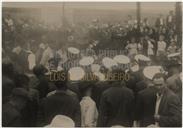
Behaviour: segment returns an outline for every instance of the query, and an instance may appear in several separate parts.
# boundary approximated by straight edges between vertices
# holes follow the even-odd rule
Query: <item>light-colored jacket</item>
[[[46,67],[48,68],[49,65],[48,62],[52,57],[53,59],[54,54],[53,56],[53,50],[49,47],[48,46],[46,50],[45,48],[45,52],[44,50],[40,63],[41,64]]]
[[[83,97],[80,103],[81,109],[81,126],[84,127],[96,127],[97,122],[98,114],[97,108],[95,102],[88,96],[84,96],[86,97]]]

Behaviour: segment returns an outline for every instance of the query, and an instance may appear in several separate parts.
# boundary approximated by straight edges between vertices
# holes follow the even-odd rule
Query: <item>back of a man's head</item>
[[[41,76],[45,74],[47,71],[47,69],[42,65],[36,65],[33,69],[33,73],[37,76]]]
[[[62,74],[63,77],[64,78],[57,81],[54,81],[54,83],[58,90],[67,90],[67,86],[68,76],[66,71],[61,71],[58,73]]]

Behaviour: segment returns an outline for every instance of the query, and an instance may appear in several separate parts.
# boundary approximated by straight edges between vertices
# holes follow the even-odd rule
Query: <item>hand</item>
[[[158,122],[160,118],[160,115],[156,114],[158,115],[154,115],[155,122],[156,120]]]

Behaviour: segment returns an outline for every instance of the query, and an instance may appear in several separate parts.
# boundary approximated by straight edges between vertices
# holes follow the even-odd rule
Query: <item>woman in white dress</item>
[[[128,52],[128,56],[131,58],[132,57],[138,53],[137,51],[138,49],[138,45],[135,41],[135,39],[133,36],[131,39],[131,42],[128,44],[127,45],[125,48]]]

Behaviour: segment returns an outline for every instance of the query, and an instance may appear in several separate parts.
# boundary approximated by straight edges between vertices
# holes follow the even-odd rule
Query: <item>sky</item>
[[[88,8],[105,9],[116,9],[114,10],[132,9],[136,6],[136,2],[66,2],[65,5],[66,6],[70,8]],[[26,2],[16,2],[18,3],[12,2],[6,2],[8,3],[3,2],[3,7],[22,7],[41,8],[49,8],[47,7],[53,8],[62,6],[62,3],[60,2]],[[142,8],[146,10],[157,10],[155,9],[161,10],[159,9],[164,10],[164,9],[166,10],[167,8],[172,9],[174,8],[175,2],[143,2],[142,4]]]
[[[114,14],[117,18],[119,14],[120,15],[122,20],[125,20],[125,16],[131,13],[136,16],[136,2],[65,2],[64,5],[66,17],[71,20],[76,19],[77,21],[77,16],[81,16],[81,20],[85,20],[86,19],[90,20],[91,15],[92,18],[95,17],[95,12],[97,17],[101,17],[105,15],[106,17],[109,16],[109,18],[114,18],[116,17],[112,15]],[[3,7],[24,8],[37,8],[42,9],[42,16],[43,20],[47,20],[49,22],[58,22],[55,20],[60,20],[60,18],[57,18],[62,16],[63,7],[63,3],[61,2],[20,2],[14,3],[16,2],[10,2],[6,3],[2,3]],[[169,10],[175,10],[175,2],[142,2],[141,5],[141,15],[145,17],[150,16],[151,16],[152,19],[157,17],[157,15],[162,14],[165,16],[168,14]],[[98,14],[94,11],[97,10],[102,11],[102,13]],[[93,12],[88,11],[88,10],[92,10]],[[110,14],[107,13],[111,12],[110,13]],[[88,16],[86,15],[90,15],[90,16]]]

